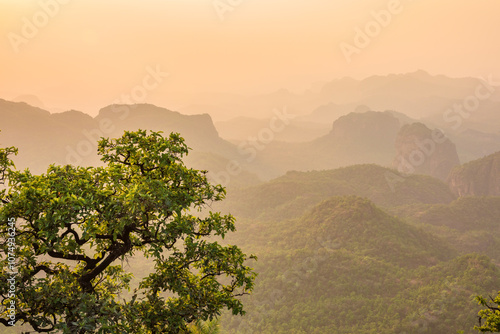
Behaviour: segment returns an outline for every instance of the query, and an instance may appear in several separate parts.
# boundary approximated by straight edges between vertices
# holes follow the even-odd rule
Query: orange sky
[[[300,93],[315,82],[346,76],[361,78],[374,74],[399,73],[423,69],[433,74],[460,76],[500,75],[500,44],[496,35],[500,32],[500,0],[198,0],[0,0],[0,98],[13,99],[22,94],[35,94],[52,110],[75,108],[95,115],[98,109],[115,101],[124,93],[140,93],[146,79],[148,88],[144,100],[172,109],[186,102],[184,93],[210,92],[267,93],[284,87]],[[170,74],[157,84],[146,77],[154,67]],[[341,50],[341,44],[357,48],[349,63]],[[363,30],[371,28],[368,40],[355,42],[357,28]],[[377,23],[374,14],[382,11],[390,16],[379,14],[383,24]],[[219,14],[214,6],[219,4]]]

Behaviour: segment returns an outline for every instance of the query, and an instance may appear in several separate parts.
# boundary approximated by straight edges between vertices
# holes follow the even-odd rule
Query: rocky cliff
[[[415,123],[405,125],[401,128],[396,138],[395,146],[396,148],[396,156],[393,162],[393,167],[404,173],[413,174],[413,173],[429,175],[438,178],[442,180],[446,180],[451,170],[456,166],[460,164],[455,145],[438,130],[432,130],[422,123]]]
[[[314,144],[323,156],[331,156],[334,161],[341,162],[338,166],[347,165],[362,163],[375,163],[383,165],[389,165],[391,160],[394,155],[394,143],[397,134],[401,126],[399,120],[389,112],[385,112],[367,111],[362,113],[351,113],[341,117],[335,121],[329,134],[316,140]],[[337,166],[327,166],[330,168]]]
[[[455,168],[450,174],[448,181],[451,190],[458,196],[500,196],[500,152],[498,152],[477,160],[475,160],[461,166]]]

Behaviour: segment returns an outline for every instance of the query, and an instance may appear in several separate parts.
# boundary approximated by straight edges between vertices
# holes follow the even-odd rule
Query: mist
[[[500,27],[500,3],[485,0],[475,1],[346,0],[276,1],[255,0],[159,1],[0,0],[0,143],[0,148],[17,147],[20,153],[11,157],[16,169],[43,175],[51,164],[93,168],[106,166],[97,151],[100,138],[119,138],[126,131],[142,130],[180,133],[190,150],[184,161],[187,167],[207,171],[208,180],[227,189],[226,199],[204,209],[234,214],[237,230],[219,242],[238,245],[247,253],[256,254],[259,260],[251,265],[259,275],[252,295],[240,298],[248,314],[236,317],[224,310],[213,324],[223,333],[474,333],[480,307],[473,296],[495,296],[500,288],[500,121],[500,44],[493,40]],[[134,256],[126,270],[139,274],[153,271],[153,263]]]

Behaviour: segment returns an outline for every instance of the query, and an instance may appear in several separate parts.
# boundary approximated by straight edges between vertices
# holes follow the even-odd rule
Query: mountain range
[[[494,111],[500,104],[499,93],[478,79],[433,76],[421,71],[403,75],[376,76],[364,80],[338,79],[302,95],[283,90],[273,94],[246,99],[230,96],[218,97],[220,105],[206,108],[215,114],[188,115],[149,104],[105,106],[95,118],[76,110],[54,113],[26,103],[0,100],[0,146],[17,146],[20,152],[14,159],[18,169],[30,168],[34,173],[43,173],[51,163],[89,166],[101,164],[96,153],[98,137],[119,137],[126,130],[146,129],[154,131],[179,132],[192,150],[185,162],[191,167],[207,170],[212,181],[228,186],[227,199],[221,203],[215,203],[209,209],[232,213],[236,217],[237,231],[220,242],[240,245],[246,253],[255,253],[259,260],[251,263],[259,274],[253,295],[242,297],[247,313],[243,318],[223,314],[220,320],[222,333],[368,333],[427,334],[472,333],[479,308],[471,296],[496,294],[500,286],[500,146],[499,116]],[[478,87],[491,95],[469,114],[448,112],[455,104],[476,100]],[[143,273],[151,270],[149,262],[132,259],[133,271]],[[208,97],[195,106],[185,108],[193,112],[210,102]],[[223,119],[217,110],[231,113],[240,117]],[[40,100],[29,98],[41,106]]]

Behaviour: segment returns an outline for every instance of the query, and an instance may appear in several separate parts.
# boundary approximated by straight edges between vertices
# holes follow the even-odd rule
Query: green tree
[[[203,321],[198,320],[193,324],[190,325],[189,328],[191,334],[218,334],[220,333],[220,329],[218,321],[218,319],[214,319],[214,320],[206,322],[201,322]]]
[[[17,154],[17,149],[13,147],[8,147],[10,148],[1,149],[0,147],[0,185],[4,185],[7,174],[10,169],[10,168],[14,167],[14,165],[12,161],[9,157],[9,155],[16,154]],[[7,203],[4,199],[5,189],[2,189],[0,193],[0,200],[2,204]]]
[[[8,156],[16,151],[12,148],[0,151],[0,174],[9,186],[1,195],[3,204],[0,208],[0,265],[3,277],[7,277],[9,269],[8,252],[14,253],[16,258],[15,292],[16,322],[30,324],[36,332],[91,333],[176,333],[187,330],[187,325],[198,320],[213,320],[225,307],[235,314],[244,314],[242,303],[237,297],[252,291],[255,274],[244,262],[249,259],[237,246],[224,246],[213,240],[235,230],[233,216],[201,211],[212,203],[224,199],[226,190],[221,185],[210,185],[205,172],[187,168],[182,159],[189,149],[177,133],[164,138],[161,133],[141,131],[127,132],[119,139],[100,139],[97,149],[106,167],[50,166],[45,175],[32,175],[29,170],[21,172],[14,170]],[[154,271],[142,279],[130,298],[120,300],[117,296],[129,288],[132,274],[125,272],[119,261],[138,254],[154,261]],[[7,326],[9,283],[4,278],[0,282],[1,307],[1,323]],[[12,221],[16,222],[14,235],[12,227]]]
[[[477,296],[476,299],[479,304],[486,308],[479,311],[479,326],[475,326],[474,328],[479,331],[484,332],[500,332],[500,291],[496,297],[497,298],[490,297],[490,299],[493,304],[490,304],[485,298],[481,296]]]

